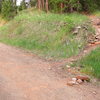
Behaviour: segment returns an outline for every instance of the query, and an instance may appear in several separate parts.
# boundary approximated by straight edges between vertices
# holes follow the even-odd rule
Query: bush
[[[36,6],[37,2],[37,0],[30,0],[30,4],[32,8],[33,7]]]
[[[100,4],[99,0],[49,0],[49,4],[50,10],[55,11],[53,12],[57,12],[61,11],[60,3],[61,4],[62,2],[63,6],[63,10],[62,8],[63,12],[67,12],[80,11],[92,12],[98,9],[99,8],[100,10]]]
[[[54,10],[52,11],[56,11],[57,12],[61,10],[60,5],[62,2],[63,4],[63,12],[70,12],[77,11],[81,10],[81,5],[78,0],[66,0],[68,1],[62,0],[50,0],[49,4],[50,2],[50,8]]]
[[[12,0],[5,0],[2,2],[2,6],[1,13],[4,18],[8,19],[8,20],[13,18],[16,14],[16,7]]]
[[[100,1],[96,0],[97,1],[91,0],[79,0],[79,1],[82,6],[82,11],[91,12],[95,11],[99,6],[98,3]]]
[[[0,13],[1,11],[1,5],[2,1],[0,0]]]

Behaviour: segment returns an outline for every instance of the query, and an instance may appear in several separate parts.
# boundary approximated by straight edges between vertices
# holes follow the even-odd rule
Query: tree
[[[46,12],[50,11],[49,10],[49,5],[47,4],[49,4],[48,1],[49,0],[46,0]]]
[[[35,7],[37,4],[37,0],[30,0],[30,3],[31,7]]]
[[[37,6],[39,10],[46,10],[48,12],[50,10],[54,12],[62,12],[60,13],[67,12],[82,11],[84,11],[91,12],[99,8],[100,10],[100,0],[37,0],[37,2],[38,6]],[[44,6],[45,4],[45,8]]]
[[[2,0],[0,0],[0,11],[1,13],[2,4]]]
[[[13,1],[14,0],[3,0],[2,3],[1,13],[4,18],[9,19],[13,18],[16,14],[16,6]]]

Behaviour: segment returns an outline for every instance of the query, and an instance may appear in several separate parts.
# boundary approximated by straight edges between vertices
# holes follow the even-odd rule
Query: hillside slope
[[[69,14],[61,14],[63,15],[49,13],[47,14],[43,12],[39,12],[35,10],[31,9],[32,10],[27,10],[22,12],[11,21],[7,24],[0,28],[0,41],[8,44],[23,48],[29,50],[30,50],[35,53],[42,55],[45,55],[49,57],[57,57],[55,58],[64,57],[69,57],[75,55],[76,55],[83,49],[86,44],[87,40],[89,34],[93,34],[94,31],[93,30],[90,25],[89,20],[85,15],[77,14],[79,13]]]

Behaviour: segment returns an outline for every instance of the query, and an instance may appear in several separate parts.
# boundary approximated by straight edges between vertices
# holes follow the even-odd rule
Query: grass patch
[[[7,20],[4,20],[1,16],[0,14],[0,27],[7,23]]]
[[[77,63],[76,65],[78,66],[82,66],[82,72],[87,73],[85,74],[91,75],[95,77],[100,78],[100,47],[99,47],[94,50],[89,54],[83,58],[78,62]]]
[[[100,17],[100,11],[96,11],[92,14],[98,17]]]
[[[88,24],[87,25],[88,18],[85,16],[77,13],[69,14],[61,14],[63,15],[49,13],[47,14],[43,12],[39,12],[35,10],[30,10],[32,11],[26,10],[22,12],[11,21],[7,24],[0,28],[0,41],[8,44],[23,48],[39,54],[45,55],[49,57],[55,57],[57,58],[68,57],[76,55],[80,52],[85,45],[86,44],[86,40],[87,34],[91,34],[92,33],[91,30],[92,30]],[[74,27],[78,27],[76,26],[82,26],[82,27],[86,26],[87,28],[87,30],[84,29],[80,30],[79,34],[78,35],[74,35],[72,34],[73,30]]]

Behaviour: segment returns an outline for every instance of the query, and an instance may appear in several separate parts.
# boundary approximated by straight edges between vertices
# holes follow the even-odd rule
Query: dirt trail
[[[79,85],[71,87],[66,85],[67,81],[70,76],[67,75],[67,72],[66,74],[66,78],[62,77],[62,78],[54,71],[49,69],[52,67],[54,67],[50,62],[46,61],[43,60],[35,56],[31,55],[13,47],[8,46],[4,44],[0,43],[0,100],[91,100],[100,100],[100,87],[94,86],[92,84],[88,83],[84,83],[83,85]]]
[[[0,83],[0,100],[90,100],[88,99],[95,100],[100,100],[100,89],[89,84],[85,85],[81,85],[73,87],[70,87],[66,85],[67,81],[67,78],[61,78],[56,75],[56,73],[48,69],[52,66],[49,63],[42,60],[36,57],[34,57],[28,54],[9,46],[3,45],[5,44],[0,43]],[[93,93],[96,92],[96,94]]]

